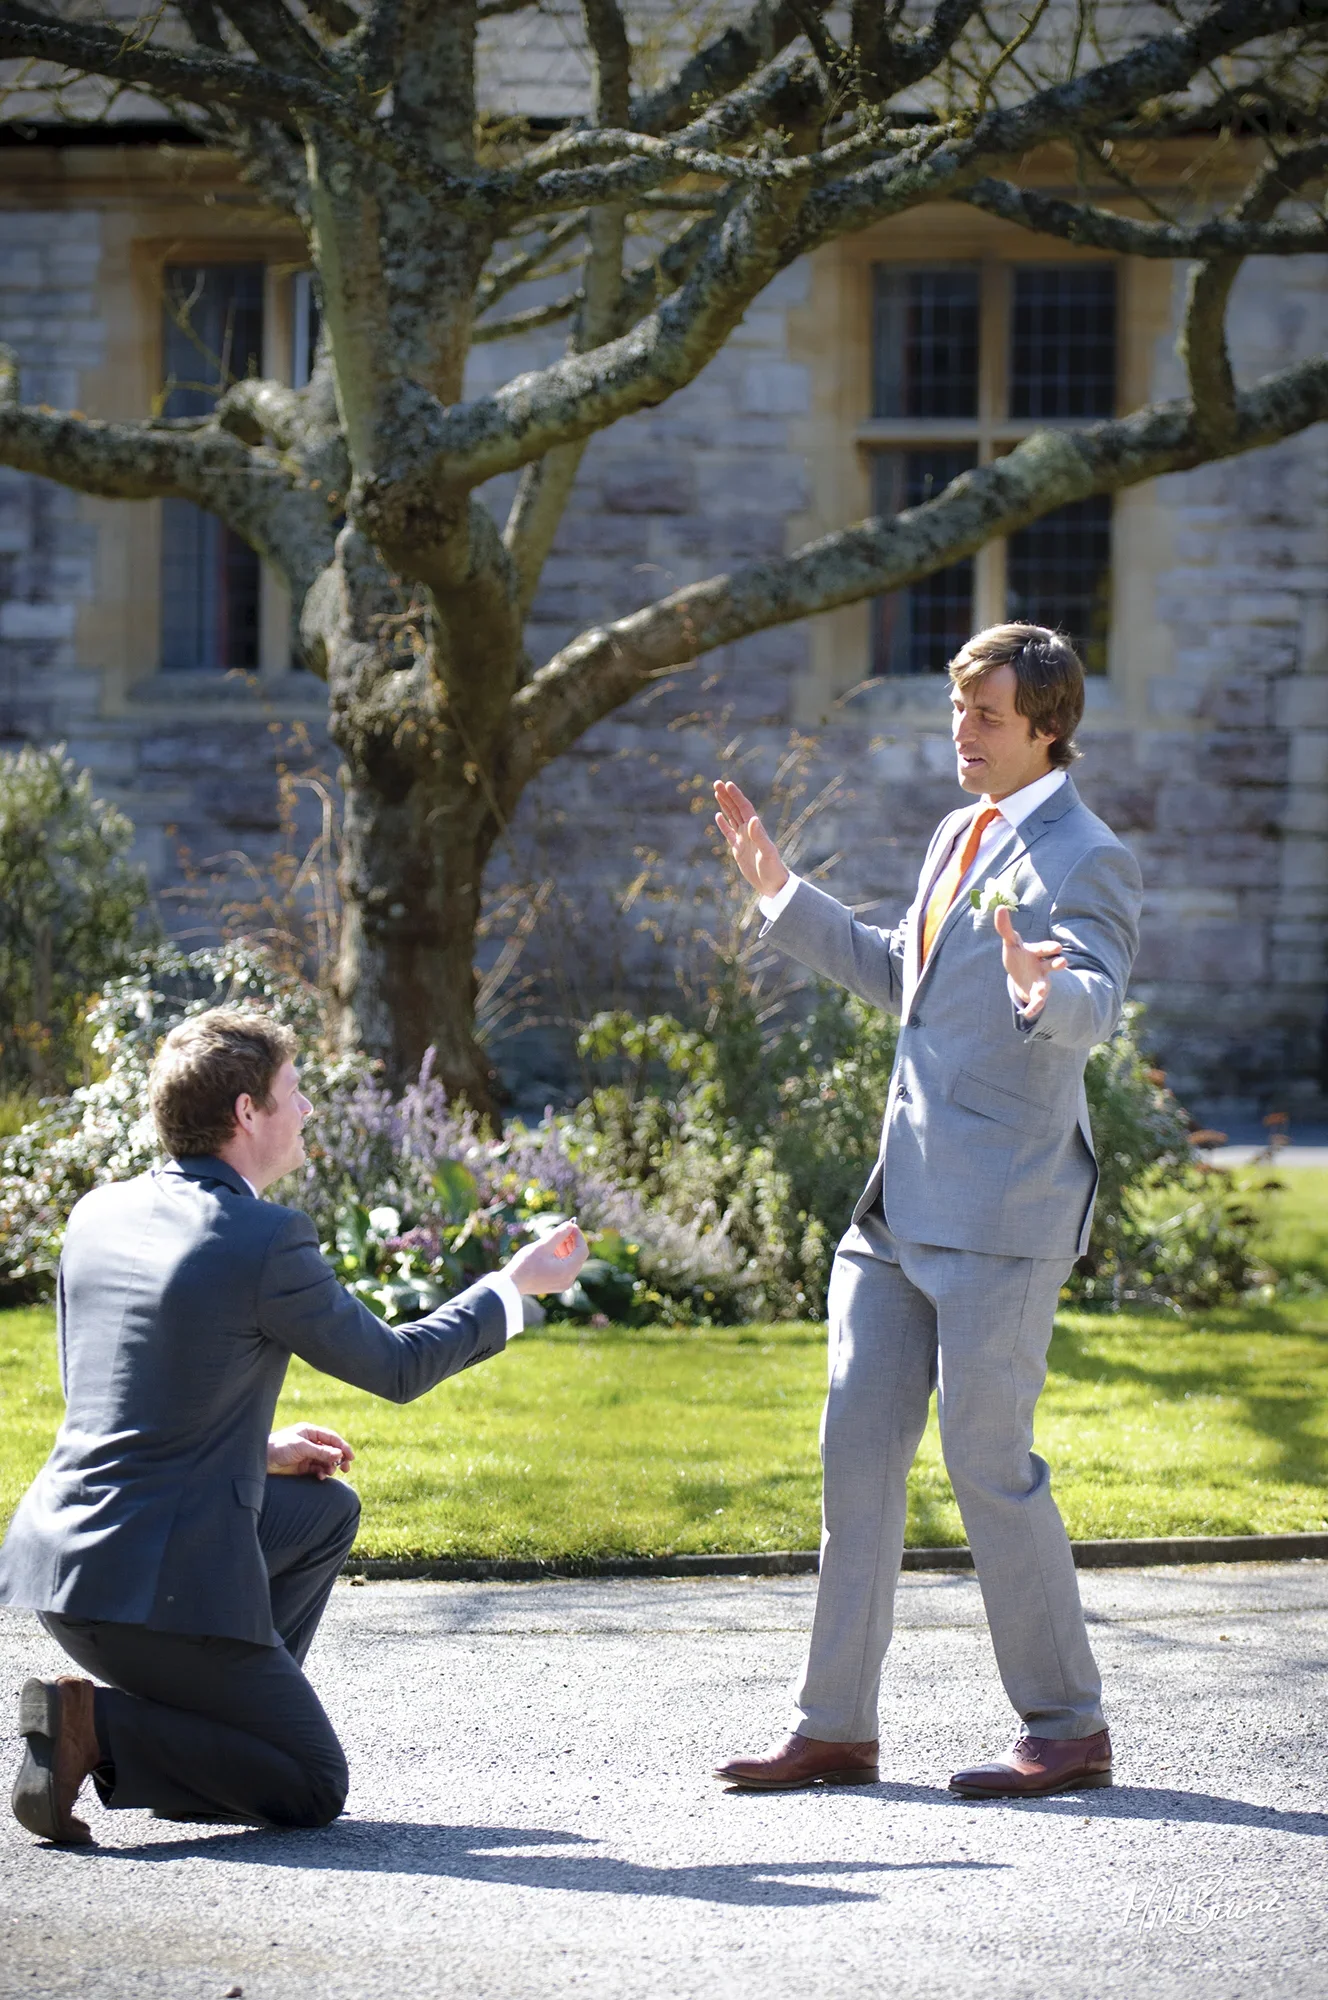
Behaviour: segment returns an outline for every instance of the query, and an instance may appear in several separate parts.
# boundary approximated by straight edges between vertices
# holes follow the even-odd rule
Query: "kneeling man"
[[[349,1780],[343,1752],[302,1665],[359,1520],[357,1495],[332,1475],[350,1464],[351,1448],[336,1434],[305,1423],[268,1435],[290,1356],[393,1402],[411,1402],[450,1375],[498,1353],[522,1325],[521,1295],[565,1289],[585,1260],[586,1244],[573,1222],[418,1323],[390,1329],[337,1284],[306,1215],[261,1199],[265,1189],[303,1162],[302,1126],[312,1107],[299,1088],[292,1031],[260,1014],[215,1009],[187,1021],[168,1035],[150,1074],[151,1107],[168,1163],[136,1180],[96,1188],[74,1207],[58,1274],[58,1343],[67,1413],[49,1460],[20,1505],[0,1554],[0,1603],[31,1608],[68,1655],[105,1686],[73,1676],[23,1686],[18,1727],[27,1744],[12,1800],[24,1827],[51,1841],[85,1843],[91,1834],[72,1809],[89,1774],[106,1806],[287,1828],[325,1825],[341,1812]]]
[[[1082,802],[1068,773],[1084,701],[1083,667],[1067,641],[1043,627],[1007,624],[976,635],[950,664],[952,724],[959,783],[977,802],[943,819],[930,844],[913,905],[895,930],[876,929],[790,871],[737,786],[717,784],[718,822],[744,878],[759,891],[772,942],[803,964],[902,1018],[878,1161],[838,1251],[829,1287],[830,1383],[823,1428],[824,1526],[818,1599],[793,1736],[767,1755],[732,1759],[718,1774],[737,1786],[769,1788],[872,1781],[878,1776],[877,1699],[905,1533],[907,1477],[936,1389],[942,1450],[974,1557],[1000,1673],[1022,1729],[1004,1757],[954,1774],[951,1788],[969,1795],[1030,1795],[1110,1782],[1111,1752],[1069,1544],[1031,1435],[1060,1289],[1088,1241],[1096,1177],[1083,1080],[1088,1050],[1115,1030],[1136,949],[1142,883],[1132,854]]]

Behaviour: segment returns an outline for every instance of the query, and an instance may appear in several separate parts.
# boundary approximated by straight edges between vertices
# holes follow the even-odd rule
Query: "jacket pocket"
[[[261,1511],[265,1495],[265,1481],[250,1477],[234,1477],[233,1488],[236,1499],[241,1506],[250,1508],[257,1512]]]
[[[952,1087],[951,1096],[955,1103],[1003,1125],[1022,1131],[1041,1132],[1046,1130],[1051,1116],[1050,1107],[961,1070]]]

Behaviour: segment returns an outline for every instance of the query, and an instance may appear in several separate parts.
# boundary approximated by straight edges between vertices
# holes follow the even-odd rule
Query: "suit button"
[[[900,1087],[896,1093],[896,1103],[905,1103],[910,1101],[909,1093],[906,1087]]]

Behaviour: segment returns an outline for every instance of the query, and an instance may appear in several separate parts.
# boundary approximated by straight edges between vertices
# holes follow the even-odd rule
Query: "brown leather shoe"
[[[1021,1734],[1009,1750],[993,1763],[958,1771],[949,1781],[949,1790],[971,1797],[1030,1797],[1111,1785],[1112,1754],[1109,1734],[1105,1729],[1085,1739],[1055,1740]]]
[[[831,1742],[795,1734],[777,1748],[758,1757],[732,1759],[716,1768],[714,1776],[735,1787],[764,1790],[805,1788],[815,1785],[873,1784],[879,1781],[877,1741],[853,1743]]]
[[[14,1815],[27,1830],[49,1841],[65,1844],[90,1844],[93,1838],[86,1823],[74,1815],[73,1808],[84,1781],[103,1759],[94,1726],[93,1683],[79,1677],[63,1676],[54,1681],[28,1680],[20,1693],[18,1731],[26,1740],[25,1754],[11,1795]]]

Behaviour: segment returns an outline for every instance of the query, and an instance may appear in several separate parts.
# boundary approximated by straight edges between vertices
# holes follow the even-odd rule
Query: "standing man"
[[[1084,703],[1083,667],[1065,638],[1038,626],[1007,623],[970,639],[949,667],[958,783],[979,802],[946,817],[931,840],[913,905],[893,932],[864,925],[835,899],[791,874],[739,788],[717,783],[718,824],[744,877],[757,891],[775,943],[801,963],[902,1018],[878,1161],[839,1248],[829,1288],[830,1383],[823,1428],[824,1521],[818,1598],[793,1735],[768,1754],[730,1760],[716,1774],[735,1786],[775,1789],[878,1779],[878,1694],[904,1540],[907,1478],[936,1389],[943,1453],[975,1562],[999,1670],[1022,1727],[1011,1748],[994,1762],[955,1773],[950,1789],[971,1796],[1028,1796],[1110,1783],[1111,1752],[1069,1544],[1031,1435],[1059,1293],[1089,1235],[1097,1176],[1083,1082],[1087,1051],[1114,1032],[1136,950],[1142,883],[1132,854],[1084,805],[1068,775]]]
[[[324,1826],[341,1812],[349,1780],[342,1749],[301,1666],[358,1526],[359,1500],[335,1475],[354,1455],[337,1434],[305,1423],[268,1435],[291,1354],[339,1379],[401,1404],[501,1349],[522,1324],[521,1295],[565,1289],[586,1258],[584,1238],[572,1222],[417,1324],[389,1328],[339,1286],[303,1213],[262,1200],[264,1190],[303,1162],[302,1127],[312,1107],[299,1088],[292,1031],[262,1015],[214,1008],[173,1029],[152,1066],[149,1100],[168,1163],[158,1171],[91,1191],[71,1213],[58,1278],[58,1342],[67,1412],[49,1460],[20,1505],[0,1555],[0,1603],[31,1608],[67,1654],[105,1687],[73,1675],[24,1685],[18,1729],[27,1742],[12,1801],[21,1824],[50,1841],[83,1844],[92,1836],[72,1809],[89,1774],[105,1806],[280,1827]]]

